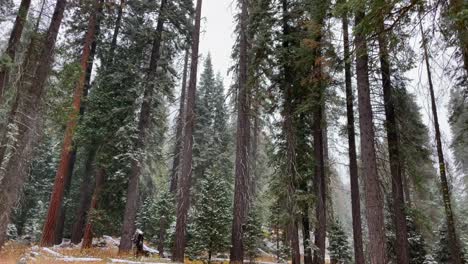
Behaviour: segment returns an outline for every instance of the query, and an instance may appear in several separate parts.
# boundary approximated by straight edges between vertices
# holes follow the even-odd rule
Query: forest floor
[[[30,246],[19,244],[15,242],[9,242],[0,253],[0,264],[17,264],[36,263],[43,264],[86,263],[93,264],[102,263],[147,264],[151,263],[156,264],[165,264],[171,261],[157,257],[157,255],[153,257],[145,257],[137,258],[132,255],[118,255],[118,249],[113,247],[95,247],[86,250],[82,250],[78,247],[74,247],[62,248],[58,246],[47,248],[36,246]]]
[[[141,257],[137,258],[133,255],[119,255],[117,245],[110,245],[94,247],[86,250],[81,250],[80,246],[68,246],[60,245],[49,248],[40,247],[35,245],[26,245],[20,242],[10,241],[5,246],[0,253],[0,264],[25,264],[29,263],[48,264],[62,264],[87,263],[91,264],[112,263],[135,264],[167,264],[171,261],[166,258],[161,258],[156,254],[149,257]],[[275,258],[263,257],[255,261],[256,263],[265,264],[271,264],[275,263]],[[229,262],[227,259],[214,259],[211,263],[226,264]],[[203,261],[192,261],[186,260],[184,264],[203,264]]]

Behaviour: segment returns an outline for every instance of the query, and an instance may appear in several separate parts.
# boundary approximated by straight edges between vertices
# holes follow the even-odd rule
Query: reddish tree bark
[[[319,104],[314,112],[313,132],[314,144],[314,161],[315,159],[314,181],[315,193],[317,197],[316,204],[316,215],[317,221],[315,233],[315,246],[319,249],[314,251],[313,263],[318,264],[325,264],[325,254],[326,224],[326,185],[323,146],[323,136],[321,124],[322,120],[322,106]],[[322,101],[321,95],[320,94],[317,103]],[[321,87],[317,88],[321,90]]]
[[[87,31],[85,37],[80,63],[81,69],[81,73],[75,88],[73,97],[72,110],[68,120],[63,143],[61,153],[61,158],[55,179],[54,186],[49,206],[47,217],[44,226],[41,241],[41,246],[51,246],[54,242],[54,238],[57,222],[57,216],[63,201],[64,189],[69,174],[72,158],[73,149],[72,148],[73,138],[77,124],[79,113],[81,106],[81,101],[85,87],[86,76],[88,64],[90,58],[92,45],[95,39],[96,32],[97,18],[98,11],[102,2],[96,3],[93,12],[89,18]]]
[[[342,18],[344,54],[346,99],[347,111],[347,123],[348,143],[349,164],[351,192],[352,218],[353,230],[354,252],[356,264],[365,264],[364,252],[363,251],[362,228],[361,216],[360,195],[358,171],[355,136],[355,127],[354,108],[353,104],[354,98],[352,87],[351,58],[350,53],[350,45],[348,27],[348,19],[346,11]]]
[[[98,207],[98,202],[105,182],[106,176],[105,170],[101,167],[96,170],[95,182],[95,186],[92,198],[89,212],[93,212],[92,211],[97,209]],[[84,232],[82,245],[82,249],[84,249],[92,247],[93,231],[92,223],[93,223],[92,215],[88,214],[87,220]]]
[[[12,32],[9,39],[7,48],[5,54],[10,58],[12,63],[15,61],[16,51],[19,45],[24,26],[26,21],[31,1],[32,0],[22,0],[16,17]],[[2,104],[4,99],[5,94],[9,80],[9,67],[5,66],[6,67],[0,68],[0,104]]]
[[[80,188],[80,198],[79,207],[76,214],[74,223],[72,228],[71,241],[72,243],[77,244],[80,242],[83,236],[86,222],[86,215],[90,208],[93,192],[92,178],[91,176],[94,170],[94,166],[93,163],[95,159],[96,153],[96,149],[92,148],[89,152],[86,160],[83,179]]]
[[[156,72],[160,57],[162,38],[162,33],[164,28],[165,18],[165,11],[167,0],[162,0],[160,7],[158,19],[156,27],[156,35],[153,41],[149,67],[146,77],[146,83],[144,91],[143,100],[139,117],[137,138],[135,144],[135,151],[143,151],[146,140],[150,123],[152,100],[154,92],[154,83]],[[142,166],[144,161],[142,155],[137,160],[132,158],[131,169],[127,191],[127,199],[124,216],[121,239],[119,247],[119,253],[126,253],[132,249],[132,237],[135,231],[135,222],[138,208],[139,188],[139,180],[142,170]]]
[[[182,168],[179,180],[178,179],[179,185],[177,196],[177,215],[175,235],[175,247],[174,245],[172,260],[174,261],[183,263],[186,244],[186,231],[188,210],[190,205],[190,190],[192,170],[193,131],[195,119],[195,104],[198,62],[199,44],[202,4],[202,0],[197,0],[195,19],[195,26],[192,34],[191,61],[189,84],[187,91],[187,103],[185,113],[186,120],[183,138]]]
[[[365,183],[366,213],[369,237],[369,260],[371,264],[387,264],[384,216],[384,208],[383,195],[380,189],[380,183],[377,171],[376,155],[374,141],[375,137],[373,123],[373,116],[370,98],[370,93],[368,67],[368,59],[366,37],[357,27],[355,32],[356,60],[356,68],[358,95],[359,118],[360,128],[361,154],[363,179]],[[355,17],[355,26],[359,25],[365,15],[363,11],[357,11]],[[365,10],[361,6],[359,10]]]
[[[237,107],[237,121],[236,144],[235,179],[234,204],[233,208],[232,241],[232,245],[230,255],[230,264],[242,264],[244,260],[244,247],[243,238],[245,226],[248,214],[249,200],[249,195],[251,188],[251,183],[249,165],[250,160],[249,156],[251,144],[250,143],[250,100],[250,94],[247,82],[248,65],[247,54],[248,41],[247,40],[248,6],[247,0],[239,0],[240,8],[241,6],[239,40],[239,75],[238,84]]]
[[[300,264],[301,262],[300,245],[298,231],[298,226],[297,221],[292,221],[289,226],[289,238],[291,245],[292,260],[292,264]]]
[[[44,90],[46,81],[51,67],[56,40],[63,16],[66,0],[57,0],[54,12],[44,42],[43,47],[37,60],[39,63],[34,63],[34,74],[23,76],[20,82],[20,88],[16,100],[17,107],[15,113],[12,114],[14,122],[18,125],[15,147],[8,164],[5,164],[4,177],[2,181],[2,192],[0,192],[0,248],[4,244],[6,237],[6,229],[10,219],[11,211],[17,201],[27,175],[27,165],[32,152],[36,136],[35,130],[38,123],[38,115],[40,111],[40,105]]]

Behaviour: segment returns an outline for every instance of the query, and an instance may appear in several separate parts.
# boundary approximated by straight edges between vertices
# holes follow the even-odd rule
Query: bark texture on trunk
[[[93,189],[92,174],[94,170],[94,162],[96,154],[96,149],[92,148],[89,152],[85,164],[84,174],[80,188],[80,200],[78,209],[75,216],[75,221],[72,228],[71,241],[72,243],[76,244],[80,243],[84,233],[84,229],[86,222],[87,212],[89,211],[93,193]]]
[[[135,150],[139,152],[143,151],[146,140],[148,135],[150,124],[152,101],[154,93],[154,82],[157,69],[161,54],[162,34],[164,27],[165,19],[165,15],[167,0],[162,0],[160,5],[159,14],[156,27],[156,35],[153,42],[149,68],[147,73],[146,82],[138,125],[138,135],[135,144]],[[119,253],[124,253],[130,251],[132,248],[132,237],[135,231],[135,222],[138,208],[139,192],[139,179],[143,170],[144,157],[140,156],[138,160],[132,159],[131,166],[131,171],[129,177],[129,181],[127,189],[127,200],[125,208],[121,239],[119,247]]]
[[[400,142],[398,134],[398,130],[395,112],[395,107],[392,88],[389,56],[386,37],[384,31],[385,27],[383,19],[383,14],[379,14],[379,32],[378,37],[379,55],[383,92],[384,104],[386,120],[386,128],[392,185],[392,210],[396,236],[395,251],[398,264],[409,264],[409,248],[407,230],[404,195],[403,191],[402,168],[402,163],[400,159]]]
[[[429,51],[427,45],[427,39],[422,25],[420,22],[420,30],[422,34],[422,43],[424,53],[424,57],[428,80],[431,101],[431,105],[434,125],[436,143],[439,166],[440,180],[442,197],[444,205],[449,241],[451,260],[453,264],[464,264],[460,241],[458,239],[457,234],[454,213],[453,215],[450,187],[447,179],[445,163],[438,117],[436,100],[435,99],[434,88],[432,80],[432,75],[430,65]]]
[[[175,137],[176,143],[174,149],[174,157],[170,181],[170,193],[176,193],[177,188],[179,168],[181,161],[181,156],[183,148],[182,149],[183,137],[183,133],[185,122],[185,110],[186,98],[187,80],[189,55],[189,50],[186,50],[185,54],[183,74],[181,92],[180,100],[179,105],[179,111],[177,120],[176,131],[176,139]]]
[[[47,217],[45,221],[41,242],[41,246],[52,246],[54,243],[54,237],[57,224],[57,217],[63,202],[64,190],[65,184],[71,175],[69,173],[72,162],[73,146],[73,139],[79,116],[83,94],[85,87],[87,72],[92,46],[95,40],[96,35],[98,11],[103,2],[102,0],[98,3],[96,3],[93,11],[89,18],[87,30],[84,41],[82,54],[80,60],[81,72],[74,91],[72,106],[72,111],[69,117],[67,124],[61,152],[61,157],[54,183],[53,191],[51,197]]]
[[[248,68],[247,51],[248,43],[247,39],[248,9],[248,5],[247,0],[239,0],[241,11],[239,24],[240,28],[239,35],[239,73],[237,103],[237,118],[236,141],[235,179],[234,203],[233,212],[232,237],[232,245],[230,255],[230,264],[241,264],[244,260],[244,243],[243,238],[248,214],[250,197],[251,186],[249,157],[251,145],[250,138],[251,129],[250,126],[250,94],[247,82],[248,78]]]
[[[289,226],[289,238],[291,245],[292,260],[292,264],[299,264],[301,263],[300,246],[298,225],[297,221],[292,221]]]
[[[185,53],[184,65],[182,83],[180,100],[179,105],[179,110],[176,127],[176,143],[174,147],[174,156],[172,169],[171,174],[169,191],[173,194],[177,195],[178,181],[180,168],[179,168],[181,161],[181,156],[183,149],[182,142],[183,144],[183,133],[185,122],[185,113],[186,95],[187,81],[189,54],[188,48]],[[159,255],[164,258],[164,247],[166,236],[166,231],[167,219],[163,216],[160,221],[160,225],[158,247]]]
[[[54,244],[57,245],[61,244],[65,225],[66,214],[66,210],[64,201],[62,201],[57,216],[54,238]],[[66,180],[64,184],[65,191],[64,194],[64,200],[69,191],[70,191],[72,175],[76,158],[76,150],[73,150],[72,153],[71,158],[71,162],[69,170],[65,179]]]
[[[82,249],[90,248],[92,247],[93,231],[93,221],[91,212],[97,209],[100,196],[105,183],[106,177],[106,171],[101,167],[96,169],[95,186],[90,206],[90,210],[88,214],[86,225],[84,231]]]
[[[195,120],[195,104],[198,64],[199,43],[201,22],[202,0],[197,0],[195,15],[195,25],[194,30],[192,33],[191,62],[189,84],[187,90],[187,100],[185,112],[185,127],[183,133],[183,145],[181,173],[178,181],[177,204],[177,215],[175,235],[175,244],[173,250],[172,260],[183,264],[186,244],[186,232],[188,211],[190,206],[190,191],[192,172],[193,131]]]
[[[363,179],[365,183],[365,188],[366,214],[369,236],[369,260],[371,264],[387,264],[384,216],[384,204],[383,195],[380,186],[380,181],[377,172],[377,167],[374,141],[375,137],[373,123],[373,117],[370,94],[368,67],[368,60],[366,36],[357,29],[355,35],[356,57],[356,68],[358,95],[361,150],[362,167]],[[362,11],[356,11],[355,25],[359,25],[365,15]]]
[[[57,0],[55,8],[50,25],[45,38],[44,43],[37,61],[40,66],[34,65],[34,74],[25,76],[20,81],[21,86],[18,93],[15,104],[17,104],[16,111],[12,114],[14,122],[18,126],[15,146],[15,150],[7,164],[1,164],[5,168],[3,172],[4,176],[1,183],[3,187],[0,196],[0,248],[4,244],[6,237],[6,229],[10,219],[11,211],[18,199],[27,176],[27,167],[33,148],[33,144],[36,138],[36,130],[40,109],[41,101],[48,76],[51,67],[56,40],[63,16],[66,0]]]
[[[307,207],[305,208],[304,209],[304,214],[302,218],[303,236],[303,240],[304,260],[304,264],[312,264],[313,262],[311,246],[310,225],[309,217],[308,212],[308,207]]]
[[[363,250],[362,227],[361,214],[359,181],[356,149],[355,134],[354,101],[354,97],[352,87],[351,58],[350,53],[350,45],[348,27],[348,20],[347,13],[345,13],[342,19],[343,35],[345,74],[346,102],[347,108],[347,124],[348,144],[349,166],[351,195],[352,215],[354,254],[356,264],[365,264],[364,252]]]
[[[325,175],[323,139],[322,127],[321,125],[323,113],[322,112],[322,105],[317,105],[314,115],[313,129],[314,149],[314,158],[315,162],[314,177],[314,183],[315,193],[317,197],[316,202],[316,217],[317,221],[315,233],[315,246],[319,249],[314,251],[313,264],[325,264],[325,254],[326,246],[325,244],[326,236],[326,182]],[[320,95],[317,102],[321,102],[322,96]]]
[[[11,63],[15,63],[16,52],[19,45],[24,26],[26,21],[30,6],[31,0],[22,0],[18,11],[12,31],[9,39],[7,48],[5,53],[10,59]],[[8,85],[9,79],[9,66],[4,66],[6,67],[0,68],[0,105],[3,104],[5,93]]]

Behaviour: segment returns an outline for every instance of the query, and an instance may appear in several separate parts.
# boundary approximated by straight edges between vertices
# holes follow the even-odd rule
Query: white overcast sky
[[[236,11],[235,8],[234,0],[203,0],[202,16],[203,18],[202,25],[202,29],[200,44],[200,52],[203,56],[204,59],[209,51],[211,54],[215,71],[219,71],[225,79],[225,84],[230,83],[230,76],[228,80],[226,73],[231,65],[231,61],[230,57],[234,40],[233,29],[234,31],[234,20],[233,18]]]
[[[210,51],[215,71],[220,72],[224,78],[224,83],[227,85],[231,83],[232,76],[227,75],[228,68],[232,65],[230,57],[234,40],[234,36],[233,32],[234,28],[235,0],[203,0],[202,17],[203,17],[201,38],[200,43],[200,55],[202,55],[202,59],[199,66],[199,73],[202,69],[204,59]],[[448,111],[447,107],[449,96],[449,90],[453,82],[448,76],[448,74],[439,70],[450,63],[450,53],[443,56],[435,57],[432,62],[435,69],[433,73],[434,74],[437,102],[439,109],[439,114],[440,122],[445,141],[445,146],[448,147],[451,139],[451,134],[448,123]],[[430,109],[430,104],[427,88],[426,70],[420,61],[417,68],[412,70],[406,75],[412,79],[408,90],[416,95],[418,103],[421,108],[424,123],[430,128],[431,134],[433,126]],[[11,26],[4,22],[0,27],[0,34],[3,35],[9,33]],[[420,50],[419,37],[414,37],[411,43],[415,50]],[[341,168],[339,170],[343,179],[347,179],[345,169]],[[33,0],[33,7],[40,1]],[[19,0],[14,0],[18,7]],[[346,155],[340,158],[347,159]],[[336,34],[342,37],[338,31]],[[450,155],[447,155],[451,161]],[[418,35],[417,30],[415,35]]]

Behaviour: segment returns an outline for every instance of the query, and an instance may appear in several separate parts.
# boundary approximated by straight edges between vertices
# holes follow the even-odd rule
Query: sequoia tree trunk
[[[93,11],[89,18],[87,30],[84,41],[82,54],[80,59],[81,73],[75,88],[73,97],[72,110],[67,123],[66,129],[61,152],[61,157],[55,180],[48,211],[47,217],[45,221],[41,242],[41,246],[52,246],[54,243],[54,237],[57,224],[57,216],[61,207],[63,202],[64,190],[65,184],[70,176],[70,168],[72,163],[73,145],[72,147],[74,133],[76,128],[81,106],[81,102],[85,85],[88,65],[91,53],[92,45],[95,40],[96,33],[98,12],[104,0],[102,0],[98,3],[96,3]]]
[[[77,212],[75,216],[75,221],[72,228],[71,242],[75,244],[79,244],[83,236],[86,222],[87,212],[89,211],[93,193],[92,174],[94,170],[94,162],[96,154],[96,149],[92,148],[87,155],[84,170],[84,174],[80,188],[80,199],[79,206]]]
[[[248,5],[247,0],[239,0],[241,11],[239,24],[240,28],[239,35],[239,69],[237,103],[237,119],[236,142],[235,175],[235,183],[233,212],[232,235],[231,234],[232,245],[230,255],[230,264],[242,264],[244,261],[244,230],[248,215],[251,186],[249,158],[251,144],[250,139],[251,135],[250,122],[250,94],[247,79],[248,68],[247,51],[248,43],[247,39],[248,9]]]
[[[355,135],[354,100],[352,85],[351,60],[350,51],[350,45],[348,29],[348,20],[347,13],[344,13],[342,20],[343,34],[344,56],[345,80],[346,94],[347,116],[348,149],[349,159],[349,168],[351,193],[352,216],[354,249],[355,260],[356,264],[365,264],[365,261],[363,249],[362,228],[361,217],[360,194],[358,171],[356,148]]]
[[[362,167],[362,174],[365,185],[366,214],[368,227],[369,239],[369,260],[371,264],[387,264],[384,216],[384,204],[383,195],[380,186],[380,181],[377,172],[377,167],[374,141],[375,137],[373,123],[373,116],[370,96],[370,92],[367,48],[366,37],[357,27],[365,16],[364,9],[361,5],[356,14],[355,21],[356,29],[355,33],[356,59],[356,67],[359,115],[361,151]]]
[[[185,127],[183,133],[183,141],[182,164],[181,172],[178,183],[176,217],[175,243],[173,251],[172,260],[183,264],[186,244],[186,233],[188,212],[190,205],[190,191],[192,172],[193,131],[195,120],[195,103],[197,78],[199,45],[201,18],[202,4],[202,0],[197,0],[194,31],[192,33],[191,62],[189,83],[187,91],[187,99],[185,113]]]
[[[43,47],[39,56],[37,65],[32,76],[23,76],[16,100],[17,108],[14,114],[14,121],[18,126],[14,151],[8,163],[5,165],[4,176],[2,180],[2,192],[0,192],[0,247],[2,247],[6,238],[6,229],[9,222],[12,210],[19,197],[22,188],[27,176],[27,167],[33,148],[36,136],[35,130],[37,126],[40,109],[41,101],[44,91],[46,81],[48,77],[52,62],[55,45],[59,29],[61,24],[66,3],[66,0],[57,0],[54,12],[52,16],[51,22],[44,41]],[[26,82],[25,79],[31,79],[33,82]],[[20,115],[15,113],[21,113]]]

